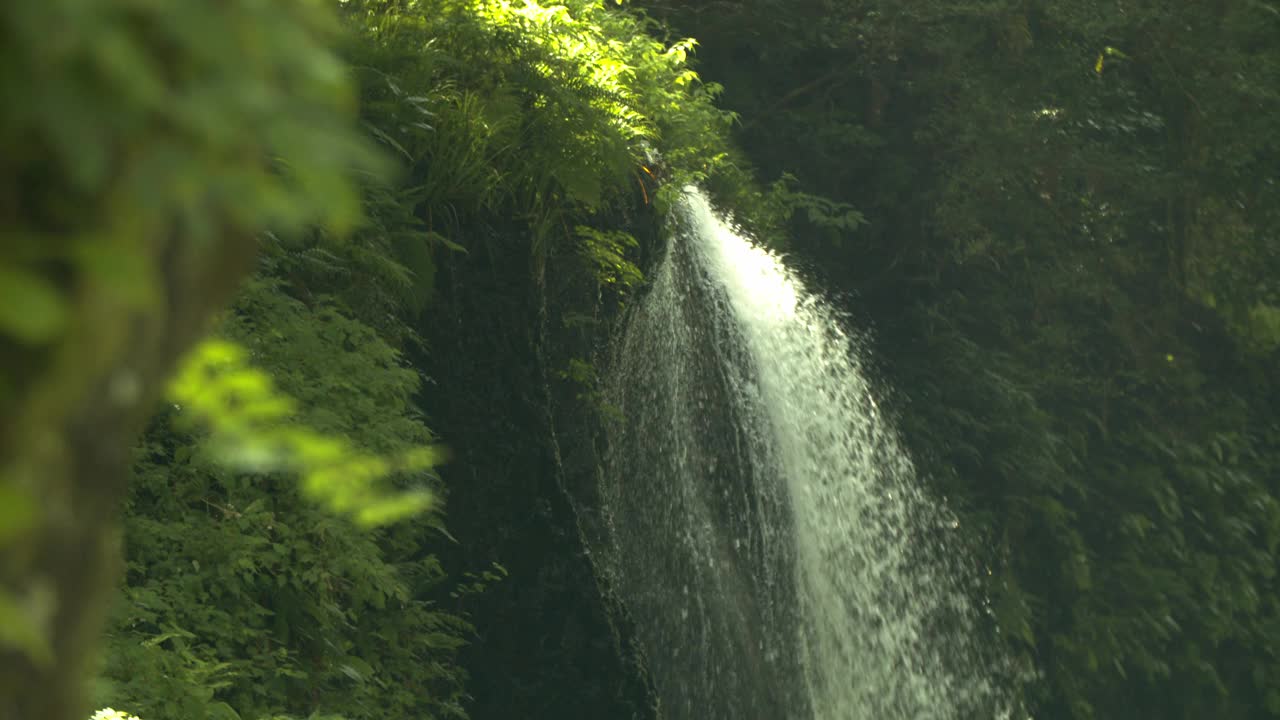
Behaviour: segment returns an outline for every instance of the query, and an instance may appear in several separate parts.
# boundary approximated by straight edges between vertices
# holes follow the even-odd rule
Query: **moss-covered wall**
[[[601,426],[588,379],[570,373],[571,361],[581,370],[603,352],[619,313],[619,299],[601,286],[576,255],[549,256],[541,264],[529,256],[527,238],[492,237],[486,245],[510,251],[452,255],[440,268],[439,298],[423,331],[431,348],[423,369],[431,379],[424,402],[433,425],[448,429],[443,438],[454,456],[441,472],[449,488],[448,527],[458,541],[444,563],[456,572],[479,572],[497,561],[510,576],[461,601],[478,633],[461,660],[471,674],[472,718],[656,718],[653,694],[623,610],[593,569],[579,515],[570,495],[589,499],[599,467],[597,451]],[[656,237],[650,222],[632,220],[633,230],[650,246]]]

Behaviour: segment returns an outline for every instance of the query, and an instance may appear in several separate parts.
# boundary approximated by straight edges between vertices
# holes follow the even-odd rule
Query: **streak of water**
[[[921,494],[912,466],[878,408],[860,365],[856,346],[824,299],[808,291],[777,255],[755,246],[717,218],[705,197],[691,189],[674,214],[670,246],[618,344],[608,395],[622,418],[610,432],[610,450],[600,490],[609,536],[596,540],[602,562],[634,616],[666,718],[877,720],[993,717],[996,697],[973,639],[974,613],[948,567],[943,515]]]

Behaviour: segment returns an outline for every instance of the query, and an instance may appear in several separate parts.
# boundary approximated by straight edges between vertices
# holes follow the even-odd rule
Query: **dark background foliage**
[[[764,173],[792,173],[802,189],[857,206],[867,224],[846,233],[798,219],[789,238],[795,252],[872,332],[880,376],[893,391],[904,436],[939,494],[946,496],[986,548],[973,572],[986,575],[996,619],[1011,649],[1043,673],[1026,691],[1042,717],[1266,717],[1278,714],[1276,547],[1280,534],[1275,458],[1280,257],[1276,191],[1280,13],[1274,3],[804,2],[656,2],[643,5],[702,43],[698,69],[726,87],[723,104],[744,118],[734,136]]]
[[[671,193],[697,182],[759,240],[781,246],[869,334],[877,380],[930,490],[956,512],[969,539],[975,592],[991,607],[989,632],[1024,677],[1015,684],[1035,718],[1280,718],[1280,588],[1276,579],[1280,483],[1280,6],[1275,1],[813,0],[566,1],[564,8],[470,0],[352,0],[331,4],[17,0],[0,8],[0,394],[10,411],[0,423],[0,663],[0,715],[74,719],[103,609],[112,609],[94,698],[156,720],[168,718],[653,717],[653,695],[621,601],[593,570],[583,539],[601,438],[596,366],[622,309],[637,295]],[[249,435],[229,444],[174,401],[154,407],[175,362],[240,286],[214,329],[275,381],[244,373],[228,415],[261,413],[264,435],[340,469],[319,482]],[[356,521],[375,504],[385,521],[427,504],[425,511],[372,529]],[[401,459],[442,442],[452,453],[410,463]]]

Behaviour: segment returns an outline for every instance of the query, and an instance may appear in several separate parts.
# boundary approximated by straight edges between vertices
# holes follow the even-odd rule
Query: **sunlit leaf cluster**
[[[380,525],[420,512],[430,506],[431,498],[426,490],[391,494],[381,487],[392,474],[419,472],[433,467],[443,454],[431,445],[410,449],[398,457],[383,457],[361,452],[340,436],[329,436],[291,422],[294,404],[278,392],[267,374],[248,365],[243,349],[225,342],[209,341],[200,345],[175,376],[168,391],[175,408],[190,424],[208,430],[207,449],[220,464],[240,471],[261,474],[277,472],[296,474],[301,478],[303,492],[341,514],[353,515],[362,525]]]
[[[435,605],[447,587],[444,569],[424,548],[445,538],[439,512],[442,490],[430,468],[444,457],[413,407],[421,380],[380,333],[359,320],[332,295],[307,305],[270,272],[275,262],[267,259],[263,274],[249,283],[221,324],[221,338],[198,347],[171,383],[168,408],[154,420],[135,456],[135,479],[126,513],[127,571],[123,600],[116,610],[99,694],[104,702],[127,704],[149,717],[301,717],[320,709],[346,718],[461,717],[463,671],[450,660],[469,629],[465,621]]]
[[[418,213],[430,230],[467,249],[484,240],[479,230],[495,212],[520,219],[529,228],[534,256],[544,257],[549,243],[580,244],[572,229],[584,224],[598,225],[601,217],[653,202],[664,188],[678,188],[687,182],[709,182],[730,195],[751,192],[751,176],[731,152],[726,135],[733,116],[713,106],[717,86],[702,84],[689,65],[692,40],[664,44],[648,32],[654,27],[639,14],[599,0],[581,0],[545,6],[535,2],[432,0],[407,5],[371,0],[353,0],[343,6],[365,39],[352,60],[365,81],[366,107],[397,117],[377,134],[407,162]]]

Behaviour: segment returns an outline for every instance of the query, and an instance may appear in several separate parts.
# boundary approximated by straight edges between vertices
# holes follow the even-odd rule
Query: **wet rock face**
[[[480,593],[453,600],[475,626],[477,635],[460,660],[470,674],[468,711],[474,720],[605,718],[622,720],[656,718],[656,700],[624,611],[592,567],[582,528],[590,519],[590,495],[600,468],[601,422],[584,386],[563,374],[572,358],[590,362],[603,351],[618,309],[614,301],[602,297],[597,282],[573,255],[550,256],[540,267],[530,260],[527,237],[493,235],[488,242],[494,253],[477,249],[445,259],[439,270],[438,297],[424,317],[421,331],[429,350],[417,363],[429,379],[422,402],[430,424],[454,453],[451,462],[440,471],[449,489],[446,523],[458,543],[441,551],[441,558],[453,580],[500,562],[510,575]],[[581,496],[582,517],[569,497]]]

